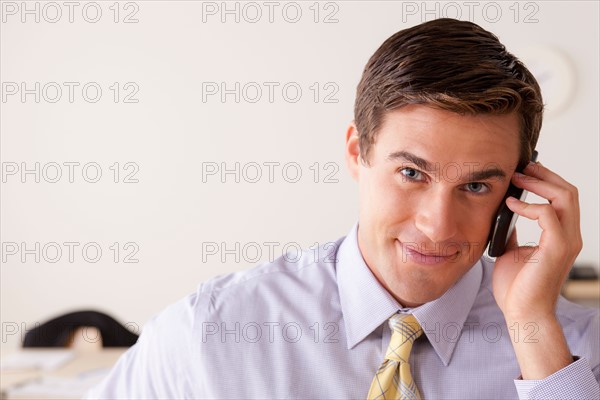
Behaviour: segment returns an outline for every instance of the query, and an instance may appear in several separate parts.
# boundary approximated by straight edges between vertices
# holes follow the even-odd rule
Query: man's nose
[[[415,223],[417,229],[422,233],[427,236],[432,243],[440,243],[452,239],[456,234],[458,229],[457,222],[460,217],[457,205],[451,190],[440,189],[438,190],[433,190],[422,198],[416,212]]]

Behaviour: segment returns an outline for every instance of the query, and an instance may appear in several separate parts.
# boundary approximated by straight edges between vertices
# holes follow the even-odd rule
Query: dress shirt
[[[424,399],[597,399],[600,393],[598,383],[600,371],[599,310],[584,307],[559,298],[557,315],[576,361],[543,380],[518,380],[520,372],[509,335],[516,333],[508,327],[493,297],[491,285],[493,262],[483,257],[440,298],[411,310],[405,309],[382,287],[365,263],[358,246],[356,222],[347,237],[302,253],[301,257],[285,256],[245,271],[219,276],[199,285],[197,291],[169,307],[146,324],[138,342],[123,355],[105,380],[88,393],[88,398],[241,398],[365,399],[374,376],[384,357],[391,335],[387,320],[396,312],[412,312],[425,331],[414,344],[410,359],[414,379]],[[526,331],[521,340],[535,340],[535,323]]]

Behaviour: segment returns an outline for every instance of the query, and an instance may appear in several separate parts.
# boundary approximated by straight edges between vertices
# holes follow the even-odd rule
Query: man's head
[[[543,106],[540,89],[534,77],[518,59],[507,51],[495,35],[470,22],[444,18],[424,23],[398,32],[386,40],[372,56],[365,67],[357,92],[354,110],[356,126],[359,134],[362,159],[368,164],[370,151],[387,112],[408,104],[427,104],[438,108],[463,114],[507,114],[514,111],[518,114],[520,121],[520,166],[524,166],[530,158],[537,142],[542,123]]]
[[[542,104],[539,86],[529,71],[499,43],[495,36],[472,23],[446,19],[440,19],[398,32],[383,43],[368,62],[357,90],[354,121],[346,133],[346,159],[352,176],[359,182],[360,204],[358,241],[364,260],[382,285],[405,306],[416,306],[440,297],[471,268],[484,251],[494,214],[503,198],[515,169],[528,161],[536,144],[542,121]]]

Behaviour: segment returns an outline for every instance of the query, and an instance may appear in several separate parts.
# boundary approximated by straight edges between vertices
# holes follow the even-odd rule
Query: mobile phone
[[[518,215],[513,213],[507,206],[505,201],[507,197],[511,196],[524,201],[528,192],[524,189],[518,188],[511,183],[497,213],[494,225],[490,233],[489,238],[488,255],[491,257],[498,257],[504,254],[507,242],[514,229]],[[532,154],[531,162],[536,162],[538,153],[534,150]]]

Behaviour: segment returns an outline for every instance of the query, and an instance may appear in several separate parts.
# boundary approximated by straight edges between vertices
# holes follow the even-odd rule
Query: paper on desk
[[[76,353],[72,350],[36,350],[28,349],[14,353],[2,358],[0,362],[0,369],[3,371],[39,369],[46,371],[51,371],[56,369],[72,359]]]
[[[59,377],[51,376],[32,381],[7,391],[8,398],[17,398],[30,399],[36,397],[41,397],[49,399],[81,399],[86,392],[102,380],[110,372],[110,368],[101,368],[91,371],[85,372],[75,377]]]

